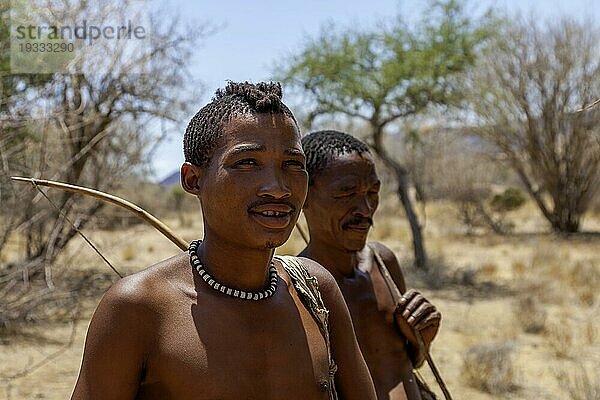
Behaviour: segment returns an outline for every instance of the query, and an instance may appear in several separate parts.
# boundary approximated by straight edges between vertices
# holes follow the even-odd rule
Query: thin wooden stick
[[[304,230],[301,226],[299,222],[297,220],[296,225],[295,225],[305,243],[308,244],[309,240],[308,241],[308,236],[304,231]]]
[[[395,293],[391,296],[396,298],[396,303],[402,296],[402,294],[393,280],[379,254],[372,248],[371,249],[376,258],[377,263],[380,265],[380,270],[389,290]],[[446,400],[452,400],[452,397],[442,377],[429,352],[426,352],[426,361],[443,393]],[[419,347],[424,346],[424,343],[421,335],[419,331],[415,330],[415,334]]]

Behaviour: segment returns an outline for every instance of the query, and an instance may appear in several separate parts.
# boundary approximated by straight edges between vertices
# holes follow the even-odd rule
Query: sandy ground
[[[510,217],[520,222],[514,235],[500,236],[484,233],[468,236],[448,204],[432,204],[427,208],[426,241],[435,269],[425,276],[409,268],[410,246],[409,230],[402,216],[391,214],[377,216],[372,238],[387,243],[405,263],[408,286],[419,288],[441,310],[443,317],[442,328],[432,350],[432,356],[442,373],[455,399],[578,399],[576,392],[588,397],[594,388],[600,392],[600,322],[597,317],[600,310],[600,235],[582,235],[566,238],[547,233],[548,228],[532,206],[528,205]],[[88,322],[101,294],[114,280],[108,268],[82,241],[73,242],[54,268],[56,279],[81,272],[96,273],[97,290],[89,290],[79,296],[81,312],[75,324],[49,323],[21,334],[0,337],[0,399],[67,399],[76,380]],[[123,273],[128,274],[177,253],[178,249],[151,228],[140,225],[121,231],[88,233],[103,252]],[[188,241],[201,235],[200,221],[189,221],[182,227],[176,217],[167,221]],[[289,242],[277,251],[283,254],[297,253],[303,247],[300,237],[296,231]],[[522,322],[524,314],[542,321],[542,328],[533,333],[525,333]],[[589,217],[584,223],[584,230],[600,232],[600,218]],[[476,346],[484,345],[498,350],[490,356],[473,360],[473,356],[486,353]],[[570,389],[586,371],[590,379],[579,388]],[[421,371],[432,387],[436,385],[426,366]]]

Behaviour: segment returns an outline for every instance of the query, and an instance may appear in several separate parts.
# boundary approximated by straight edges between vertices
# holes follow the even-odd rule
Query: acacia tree
[[[358,120],[367,126],[369,143],[376,153],[393,172],[397,181],[397,193],[407,216],[411,228],[416,267],[427,267],[427,257],[418,218],[409,195],[409,172],[405,163],[386,150],[385,139],[387,129],[400,119],[423,112],[430,106],[446,106],[458,104],[463,97],[455,82],[456,77],[475,62],[478,47],[489,35],[489,14],[477,20],[467,18],[459,1],[444,1],[433,1],[423,20],[413,30],[399,20],[390,27],[381,27],[366,32],[349,29],[340,31],[331,26],[324,29],[319,37],[308,41],[302,50],[286,64],[279,67],[281,79],[287,84],[300,90],[309,101],[310,111],[307,118],[307,126],[311,126],[316,118],[325,115],[341,115],[353,120]]]
[[[494,44],[487,53],[470,81],[473,95],[471,99],[472,109],[479,118],[481,124],[474,132],[496,147],[519,177],[526,189],[554,230],[558,232],[578,232],[580,221],[600,187],[600,107],[593,103],[600,97],[600,27],[592,22],[580,22],[565,17],[557,23],[542,25],[534,20],[520,20],[504,27]]]

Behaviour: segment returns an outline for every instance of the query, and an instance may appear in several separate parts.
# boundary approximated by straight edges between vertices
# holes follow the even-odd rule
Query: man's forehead
[[[324,178],[328,183],[337,186],[355,186],[363,183],[374,184],[379,183],[379,178],[377,174],[373,159],[369,153],[358,153],[354,152],[337,156],[330,160],[321,174],[314,179]]]
[[[359,172],[367,171],[371,171],[375,166],[373,158],[371,154],[367,152],[360,153],[358,152],[349,152],[351,153],[336,154],[332,155],[328,160],[326,164],[326,169],[357,168],[362,171]]]
[[[233,113],[227,121],[223,123],[222,130],[226,133],[233,133],[251,128],[267,128],[271,129],[279,127],[293,127],[297,132],[297,128],[292,118],[282,113],[257,113],[250,112],[242,114],[238,113]]]
[[[266,145],[256,142],[243,142],[234,145],[227,149],[227,153],[230,155],[235,155],[252,152],[265,152],[269,150]],[[292,146],[283,149],[283,151],[286,155],[297,156],[305,156],[300,146]]]
[[[368,170],[354,171],[344,175],[332,175],[333,179],[328,180],[332,186],[339,187],[352,187],[357,186],[363,184],[375,184],[379,183],[379,178],[374,170],[367,171]]]
[[[262,113],[254,115],[250,114],[240,117],[235,117],[223,126],[223,133],[220,138],[216,147],[219,150],[229,152],[233,151],[237,153],[247,151],[264,151],[273,146],[301,149],[300,135],[297,128],[292,119],[282,114],[274,114]]]

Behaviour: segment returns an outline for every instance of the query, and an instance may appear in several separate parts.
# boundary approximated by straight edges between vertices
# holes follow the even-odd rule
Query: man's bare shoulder
[[[186,292],[184,291],[187,276],[190,275],[189,260],[187,253],[182,253],[152,265],[140,271],[125,277],[116,282],[105,294],[102,301],[123,307],[138,308],[140,307],[154,309],[162,304],[167,300],[178,292]]]
[[[375,242],[369,242],[369,247],[379,255],[383,261],[392,278],[401,291],[403,292],[406,290],[406,286],[404,276],[397,258],[392,250],[383,244],[379,242],[373,241]]]
[[[307,269],[310,275],[316,277],[319,283],[319,287],[322,291],[326,290],[330,291],[334,288],[338,288],[337,283],[332,275],[327,269],[317,262],[309,258],[300,256],[296,258],[298,258],[303,264]]]

